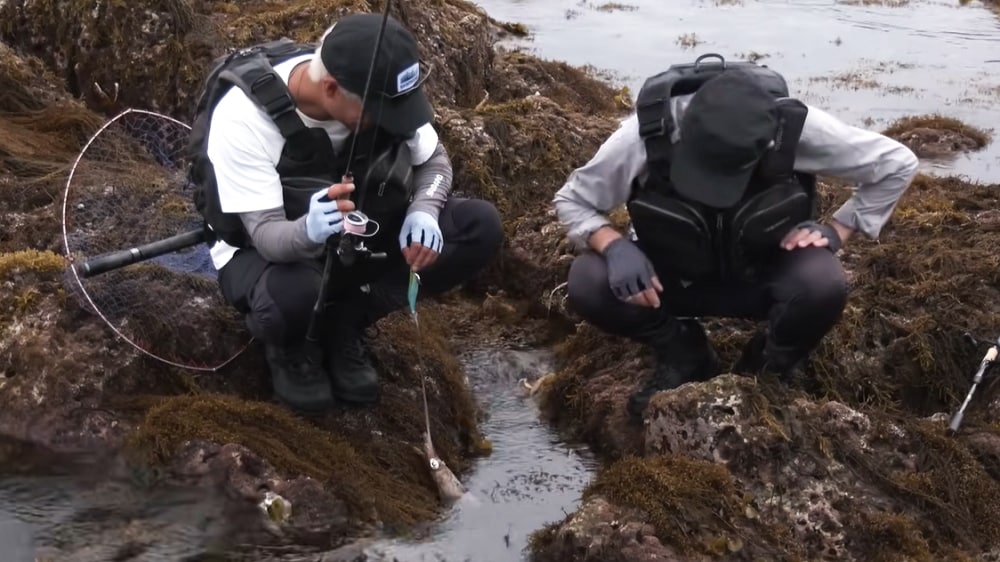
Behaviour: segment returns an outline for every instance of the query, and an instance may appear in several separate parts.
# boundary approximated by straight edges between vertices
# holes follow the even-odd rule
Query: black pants
[[[841,317],[847,299],[847,280],[839,259],[825,248],[808,247],[785,252],[780,255],[761,282],[754,284],[694,284],[684,287],[677,281],[660,277],[665,290],[660,294],[661,308],[655,309],[622,302],[614,296],[609,287],[607,266],[602,256],[593,252],[587,252],[577,257],[571,267],[568,282],[568,298],[570,306],[586,320],[606,332],[634,339],[652,326],[662,325],[664,317],[724,317],[769,321],[768,347],[787,350],[790,354],[805,357]]]
[[[219,281],[224,299],[245,315],[246,324],[254,337],[268,344],[285,345],[302,341],[306,334],[313,307],[319,294],[324,262],[320,260],[289,263],[269,263],[251,248],[240,250],[219,272]],[[420,271],[420,296],[440,294],[472,278],[494,258],[499,250],[503,234],[499,214],[491,203],[481,200],[451,198],[440,212],[439,223],[444,241],[442,252],[433,264]],[[407,305],[408,267],[396,243],[389,251],[386,260],[357,265],[348,273],[337,261],[331,275],[331,291],[327,296],[327,304],[331,314],[350,314],[359,328],[365,328],[391,312]],[[369,285],[369,293],[363,293],[359,287]]]

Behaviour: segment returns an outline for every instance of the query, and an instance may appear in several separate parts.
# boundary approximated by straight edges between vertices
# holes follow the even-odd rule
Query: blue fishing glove
[[[337,200],[319,201],[327,195],[327,189],[323,189],[312,196],[305,222],[307,237],[315,243],[321,243],[331,236],[343,232],[343,214],[339,211]]]
[[[423,211],[414,211],[407,215],[402,226],[399,237],[400,249],[405,249],[412,243],[419,243],[439,254],[443,246],[443,236],[437,221],[433,216]]]

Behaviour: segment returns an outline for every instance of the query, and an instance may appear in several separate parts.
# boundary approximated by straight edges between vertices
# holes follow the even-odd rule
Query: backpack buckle
[[[654,135],[663,135],[667,130],[666,120],[664,117],[639,122],[639,135],[643,138]]]
[[[261,99],[262,104],[267,111],[269,115],[276,117],[284,115],[294,110],[295,106],[294,102],[286,88],[277,88],[277,93],[268,99]],[[256,79],[251,86],[251,90],[256,93],[259,90],[271,86],[271,83],[277,81],[276,76],[272,73],[265,73]]]

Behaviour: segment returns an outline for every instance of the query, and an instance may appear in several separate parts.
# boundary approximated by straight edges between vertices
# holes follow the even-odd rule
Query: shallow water
[[[517,393],[517,381],[522,377],[534,380],[552,369],[551,359],[545,351],[489,350],[472,352],[463,358],[472,387],[489,417],[482,426],[483,434],[492,442],[493,452],[461,478],[475,498],[475,504],[457,506],[424,540],[392,541],[374,546],[366,552],[370,560],[408,562],[438,561],[459,562],[515,562],[527,559],[525,550],[530,533],[576,509],[581,491],[592,478],[597,463],[586,448],[563,443],[550,426],[540,420],[535,402]]]
[[[764,54],[760,61],[784,74],[792,92],[804,101],[824,108],[852,124],[879,130],[901,116],[939,112],[1000,134],[998,113],[1000,94],[1000,19],[977,1],[961,7],[958,0],[912,0],[905,6],[857,5],[831,0],[689,0],[665,2],[661,0],[624,0],[625,9],[603,10],[604,1],[558,0],[475,0],[495,19],[524,23],[531,32],[530,38],[505,41],[504,45],[520,48],[545,58],[594,67],[618,84],[628,85],[634,98],[646,77],[667,68],[670,64],[690,62],[703,53],[718,53],[731,60]],[[942,162],[924,161],[925,172],[964,175],[974,181],[1000,182],[1000,138],[981,151]],[[680,37],[693,34],[699,42],[693,48],[680,44]]]
[[[27,444],[0,439],[0,560],[8,562],[100,562],[133,560],[173,562],[197,560],[202,554],[225,547],[239,523],[257,515],[206,490],[156,484],[150,475],[131,471],[118,458],[99,458],[92,455],[55,454]]]
[[[241,507],[201,490],[161,486],[150,481],[149,476],[133,472],[119,458],[100,459],[87,456],[55,455],[26,444],[0,441],[0,562],[50,562],[165,561],[200,560],[209,552],[226,552],[226,559],[247,560],[247,549],[232,550],[239,544],[235,530],[249,531],[259,517],[254,508]],[[585,448],[567,445],[539,418],[536,403],[518,392],[517,381],[523,377],[533,380],[551,370],[551,359],[546,351],[484,350],[470,352],[462,358],[475,393],[488,416],[481,429],[494,447],[491,455],[481,459],[461,478],[475,500],[471,504],[463,502],[423,532],[423,538],[374,542],[364,553],[368,561],[452,561],[513,562],[527,559],[524,552],[530,533],[576,509],[581,489],[590,481],[597,464]],[[251,559],[310,561],[341,559],[306,548],[298,554],[293,546],[287,556],[277,552],[250,554]]]

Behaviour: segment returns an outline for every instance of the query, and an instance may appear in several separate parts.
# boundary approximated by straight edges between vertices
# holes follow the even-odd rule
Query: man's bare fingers
[[[417,268],[422,268],[426,266],[430,257],[433,253],[431,249],[425,246],[417,245],[415,251],[414,266]]]
[[[652,283],[657,292],[663,292],[664,289],[658,277],[659,276],[653,276],[652,279]]]
[[[643,292],[644,299],[649,307],[654,308],[658,308],[660,304],[660,299],[659,301],[658,295],[655,289],[651,288],[644,291]]]
[[[429,266],[434,263],[440,254],[432,249],[428,247],[426,251],[422,257],[421,268],[425,268]]]
[[[355,210],[356,207],[354,202],[348,199],[338,199],[337,204],[338,210],[342,213],[347,213]]]
[[[632,304],[645,307],[649,307],[650,306],[643,291],[632,296],[631,299]]]
[[[353,192],[355,187],[353,183],[338,183],[328,187],[327,196],[331,199],[339,199]]]
[[[799,242],[808,232],[806,229],[795,229],[785,236],[781,243],[782,247],[789,250],[795,247]]]

